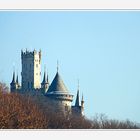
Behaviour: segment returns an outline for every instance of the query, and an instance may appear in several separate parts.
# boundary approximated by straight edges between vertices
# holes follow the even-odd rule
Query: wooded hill
[[[8,88],[6,84],[0,83],[0,128],[3,129],[138,129],[140,128],[139,124],[135,123],[132,122],[128,120],[124,121],[114,120],[108,119],[105,115],[101,114],[102,115],[97,115],[92,119],[88,119],[85,117],[68,116],[64,116],[64,115],[54,111],[50,105],[49,102],[44,102],[42,97],[41,96],[24,94],[24,95],[16,93],[9,93]]]

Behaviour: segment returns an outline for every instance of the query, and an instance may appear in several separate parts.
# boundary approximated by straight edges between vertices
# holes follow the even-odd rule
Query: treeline
[[[67,117],[62,114],[58,113],[60,112],[55,112],[49,103],[49,101],[43,101],[44,97],[38,96],[33,96],[26,94],[25,95],[19,94],[13,94],[8,92],[8,89],[6,85],[2,83],[0,83],[0,129],[136,129],[140,128],[139,125],[128,120],[124,121],[113,120],[109,119],[104,115],[97,115],[92,119],[88,119],[84,117],[68,116]]]

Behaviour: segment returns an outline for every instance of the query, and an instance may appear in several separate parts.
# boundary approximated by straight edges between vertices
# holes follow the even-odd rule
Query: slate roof
[[[15,70],[13,73],[13,78],[11,84],[13,83],[13,84],[17,83],[15,81]]]
[[[80,101],[79,94],[79,90],[78,88],[77,95],[75,105],[76,106],[80,106]]]
[[[50,92],[54,93],[57,92],[55,93],[59,93],[59,92],[67,94],[69,92],[65,85],[58,72],[57,72],[54,79],[53,80],[50,86],[49,87],[48,91],[46,92],[48,93],[52,93]]]

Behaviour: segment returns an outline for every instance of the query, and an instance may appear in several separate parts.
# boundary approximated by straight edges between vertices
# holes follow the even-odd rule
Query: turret
[[[20,87],[19,81],[18,80],[18,76],[17,74],[16,83],[16,88],[19,89]]]
[[[16,80],[15,79],[15,70],[13,73],[13,78],[11,83],[10,84],[10,91],[13,93],[18,92],[20,88],[20,85],[18,79],[18,74]]]
[[[77,91],[77,95],[76,99],[75,106],[78,106],[76,107],[80,106],[80,102],[79,93],[79,88]]]
[[[52,102],[52,108],[53,108],[55,112],[60,113],[64,113],[64,115],[68,116],[66,115],[71,114],[71,104],[73,100],[73,95],[71,95],[71,94],[68,90],[61,77],[58,71],[58,61],[57,63],[57,71],[55,76],[51,84],[50,85],[46,95],[46,97],[48,97]]]
[[[75,106],[78,107],[80,106],[80,102],[79,91],[79,81],[78,79],[78,84],[77,95],[76,99]]]
[[[42,93],[45,94],[47,91],[49,87],[49,83],[48,74],[47,75],[47,79],[46,76],[46,71],[44,69],[44,75],[43,80],[41,84]]]
[[[10,86],[10,91],[14,93],[15,91],[16,93],[16,87],[15,74],[15,70],[13,73],[12,83],[11,81]]]
[[[82,94],[81,106],[80,103],[80,97],[79,93],[80,95],[79,88],[79,80],[78,82],[78,87],[76,99],[75,104],[76,105],[72,107],[73,116],[74,115],[83,116],[84,114],[84,101],[83,96]]]

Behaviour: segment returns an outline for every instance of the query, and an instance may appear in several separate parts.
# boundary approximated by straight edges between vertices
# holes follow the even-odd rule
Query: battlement
[[[26,51],[21,50],[21,58],[23,59],[24,58],[28,58],[36,56],[34,55],[39,55],[39,59],[41,59],[41,49],[38,53],[36,50],[30,51],[26,49]]]

